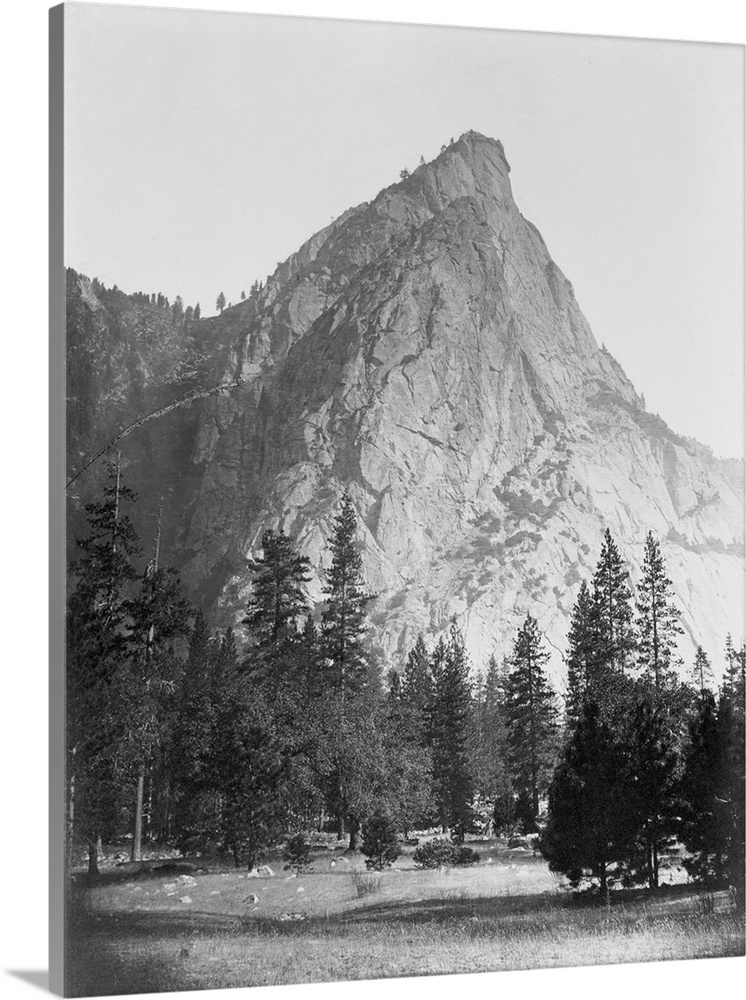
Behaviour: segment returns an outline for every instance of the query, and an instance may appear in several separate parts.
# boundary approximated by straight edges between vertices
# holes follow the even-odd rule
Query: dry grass
[[[374,895],[358,894],[357,884],[366,881],[362,863],[322,858],[302,877],[254,879],[233,871],[195,875],[195,885],[173,891],[169,878],[132,880],[92,888],[90,914],[73,936],[69,956],[71,993],[78,995],[277,984],[723,956],[744,954],[743,915],[734,913],[726,893],[702,895],[682,885],[652,896],[643,891],[616,895],[608,908],[588,898],[578,900],[562,889],[540,858],[480,844],[483,860],[476,868],[418,872],[407,855],[381,876]]]

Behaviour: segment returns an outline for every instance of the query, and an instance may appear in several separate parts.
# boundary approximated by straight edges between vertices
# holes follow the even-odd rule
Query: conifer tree
[[[220,292],[216,302],[216,307],[221,314],[226,305],[226,299],[224,294],[222,291]]]
[[[456,627],[452,625],[441,668],[437,671],[434,692],[437,724],[433,737],[433,766],[434,782],[442,828],[450,828],[453,839],[462,842],[472,822],[472,801],[474,793],[473,775],[469,755],[469,737],[471,698],[468,663],[463,638]]]
[[[201,309],[199,301],[194,308],[194,312],[193,316],[195,321],[200,320],[201,318]]]
[[[432,700],[433,688],[430,660],[427,648],[420,634],[408,655],[401,684],[402,700],[409,709],[416,726],[416,741],[423,746],[430,746],[428,726],[428,712]]]
[[[372,597],[365,592],[362,570],[362,560],[356,544],[357,519],[350,495],[346,491],[342,497],[340,509],[335,519],[333,536],[331,542],[332,563],[326,575],[325,597],[326,605],[322,615],[322,640],[326,657],[329,663],[329,686],[345,698],[361,691],[366,683],[368,668],[365,644],[366,622],[366,608]]]
[[[539,815],[541,798],[549,783],[555,755],[557,734],[557,714],[554,695],[548,682],[544,669],[549,657],[543,648],[537,620],[528,614],[516,638],[506,688],[506,706],[513,781],[517,792],[529,795],[534,819]]]
[[[214,704],[212,696],[212,670],[216,646],[210,635],[204,615],[199,611],[195,616],[181,684],[177,694],[176,716],[169,751],[171,776],[175,784],[175,824],[180,838],[198,824],[201,794],[209,782],[209,761],[214,723]]]
[[[294,644],[293,653],[293,673],[306,699],[317,699],[323,694],[326,675],[324,658],[320,634],[313,617],[309,614],[306,618],[303,628]]]
[[[618,878],[624,862],[630,855],[636,832],[636,817],[631,807],[632,800],[625,751],[608,723],[604,721],[597,703],[587,702],[571,731],[570,737],[550,785],[547,823],[541,834],[539,846],[552,871],[564,874],[575,888],[585,879],[593,880],[605,897],[612,880]]]
[[[445,639],[441,636],[436,644],[430,657],[429,668],[431,681],[430,685],[429,700],[426,706],[425,717],[425,736],[427,745],[434,748],[441,724],[440,715],[441,707],[437,692],[442,682],[442,676],[447,653],[447,645]]]
[[[743,712],[744,694],[746,687],[745,679],[746,675],[746,644],[739,649],[735,648],[730,632],[726,638],[726,646],[725,650],[726,668],[723,684],[723,691],[726,697],[730,698],[739,711]]]
[[[566,712],[570,724],[579,718],[586,698],[591,696],[599,654],[597,620],[594,611],[594,603],[586,582],[582,581],[576,602],[573,609],[570,630],[568,634],[568,649],[566,657],[568,680]]]
[[[508,739],[506,693],[507,669],[499,664],[493,655],[489,661],[481,699],[473,708],[476,719],[476,745],[473,752],[476,785],[491,807],[493,824],[497,830],[511,821],[513,817],[513,799],[510,772],[510,755]]]
[[[679,615],[674,603],[671,580],[667,576],[659,544],[650,531],[646,539],[642,578],[639,585],[637,607],[637,628],[639,635],[638,648],[639,664],[654,685],[656,692],[660,695],[672,665],[676,648],[677,636],[683,632],[678,622]]]
[[[253,686],[248,675],[238,667],[235,642],[229,629],[223,640],[213,671],[214,723],[210,763],[210,781],[217,805],[215,832],[222,846],[232,854],[236,868],[243,864],[251,868],[256,865],[264,849],[281,835],[286,826],[292,735],[263,691]]]
[[[293,668],[293,659],[297,644],[299,619],[308,612],[308,601],[304,588],[310,580],[308,573],[309,558],[297,554],[289,537],[281,530],[269,529],[262,536],[262,556],[250,562],[252,577],[252,593],[243,623],[247,625],[254,646],[253,667],[257,679],[265,680],[270,677],[278,681],[289,675]]]
[[[710,660],[702,646],[700,645],[697,650],[691,676],[693,685],[700,697],[704,697],[705,693],[714,691],[714,677]]]
[[[636,834],[627,870],[631,881],[647,880],[649,888],[654,890],[659,884],[660,855],[675,833],[679,802],[677,794],[678,758],[675,747],[676,739],[671,727],[667,706],[661,703],[659,696],[639,699],[632,719],[629,752],[630,806],[633,811]]]
[[[432,678],[430,668],[430,658],[423,638],[420,633],[414,646],[410,651],[407,658],[402,685],[403,697],[418,711],[424,713],[431,697],[432,691]]]
[[[75,833],[81,833],[89,847],[89,867],[92,874],[98,873],[96,845],[106,823],[117,807],[117,794],[126,765],[122,755],[123,720],[117,707],[127,684],[127,666],[132,649],[130,603],[137,576],[134,560],[140,554],[139,542],[127,510],[136,502],[136,494],[123,484],[120,463],[109,463],[102,499],[86,505],[90,533],[79,545],[79,557],[71,566],[71,577],[76,582],[68,602],[66,635],[67,701],[68,863]]]
[[[681,820],[678,834],[692,857],[685,859],[684,864],[691,876],[699,881],[724,884],[729,841],[732,825],[727,805],[727,791],[724,786],[727,779],[729,712],[720,710],[714,695],[707,691],[700,699],[690,725],[690,738],[680,785]]]
[[[141,580],[140,592],[131,605],[133,652],[129,662],[129,680],[121,708],[122,715],[126,722],[125,746],[136,776],[135,813],[132,846],[132,861],[140,860],[145,818],[143,813],[145,782],[159,764],[159,756],[167,742],[167,722],[172,710],[173,694],[178,682],[181,669],[179,649],[187,639],[190,631],[191,608],[175,571],[158,567],[159,525],[154,558],[147,566]]]
[[[598,636],[599,659],[606,669],[619,672],[629,665],[636,643],[633,625],[633,611],[627,573],[616,545],[608,528],[605,532],[601,553],[593,581],[593,600]]]

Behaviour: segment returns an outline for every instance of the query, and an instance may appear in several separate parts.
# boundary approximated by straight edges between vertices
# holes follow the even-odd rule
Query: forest
[[[371,604],[362,566],[354,505],[348,493],[341,496],[328,547],[323,600],[314,607],[308,597],[309,563],[281,528],[264,532],[260,553],[248,565],[253,585],[240,632],[215,630],[190,602],[175,570],[159,563],[159,530],[149,549],[136,535],[131,515],[137,500],[118,463],[110,463],[104,493],[86,507],[88,528],[70,568],[67,619],[67,866],[69,876],[87,859],[88,875],[96,878],[103,844],[125,843],[134,862],[155,845],[168,845],[185,856],[225,857],[249,871],[280,850],[302,864],[313,831],[332,833],[379,871],[391,863],[400,842],[415,842],[417,831],[438,831],[436,846],[458,865],[475,862],[466,844],[476,833],[526,837],[571,887],[608,895],[613,886],[658,888],[666,882],[665,856],[671,844],[681,845],[689,880],[744,896],[744,684],[746,649],[728,638],[724,652],[699,649],[689,665],[676,655],[681,626],[659,541],[647,534],[641,577],[633,582],[609,529],[603,534],[595,575],[580,583],[564,653],[568,681],[563,692],[552,689],[540,621],[527,614],[503,662],[492,656],[485,671],[473,669],[463,636],[455,625],[430,649],[421,636],[401,664],[382,663],[372,652]],[[724,656],[717,684],[710,655]]]

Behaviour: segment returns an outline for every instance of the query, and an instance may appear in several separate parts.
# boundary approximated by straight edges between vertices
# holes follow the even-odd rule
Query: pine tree
[[[429,665],[430,679],[429,701],[427,703],[425,711],[425,740],[427,746],[434,748],[441,725],[440,715],[441,705],[438,696],[439,687],[442,683],[442,676],[447,653],[447,645],[445,639],[441,636],[436,644],[430,657]]]
[[[70,566],[75,585],[68,602],[66,634],[67,698],[68,865],[76,832],[82,834],[89,847],[89,868],[92,874],[98,873],[96,843],[118,806],[118,792],[126,764],[122,756],[123,721],[119,709],[120,694],[126,689],[127,666],[131,652],[131,628],[130,601],[137,577],[134,561],[140,552],[137,536],[127,510],[138,498],[122,481],[120,463],[109,464],[102,500],[85,505],[90,533],[79,545],[79,558]]]
[[[326,674],[325,662],[320,634],[313,617],[309,614],[306,618],[303,628],[293,645],[293,675],[306,700],[319,698],[323,694]]]
[[[510,772],[505,691],[507,669],[498,665],[497,659],[493,656],[489,660],[486,676],[480,675],[474,689],[470,751],[476,790],[487,813],[487,819],[497,830],[513,820],[513,796]]]
[[[474,793],[473,775],[469,755],[469,737],[471,698],[468,663],[463,638],[456,627],[452,625],[442,665],[437,673],[434,687],[435,717],[437,721],[433,744],[433,776],[441,823],[444,829],[450,828],[453,839],[462,842],[472,822],[472,801]]]
[[[201,611],[196,613],[189,643],[189,650],[183,673],[183,679],[177,694],[176,716],[170,746],[170,773],[175,785],[175,825],[180,839],[192,837],[200,824],[201,816],[202,794],[209,785],[209,760],[214,722],[214,704],[212,696],[212,674],[216,645],[210,635],[206,620]]]
[[[399,856],[401,852],[399,847],[396,826],[392,818],[379,810],[364,823],[361,850],[366,857],[366,867],[375,871],[383,871],[385,867],[389,867]]]
[[[537,620],[528,614],[516,638],[511,662],[513,668],[507,677],[506,704],[513,783],[518,793],[525,792],[530,798],[533,819],[539,816],[540,800],[548,785],[554,761],[557,733],[557,714],[554,695],[543,670],[549,657],[543,648]]]
[[[632,718],[629,768],[630,788],[630,806],[634,813],[636,835],[627,870],[631,881],[646,880],[651,890],[659,886],[659,861],[663,849],[670,844],[675,831],[679,802],[677,795],[677,776],[678,756],[675,748],[676,738],[671,728],[667,707],[656,697],[639,699]]]
[[[210,759],[210,785],[217,804],[214,831],[222,846],[232,854],[236,866],[254,867],[265,849],[278,838],[286,828],[292,735],[264,693],[253,686],[247,674],[238,667],[235,642],[229,629],[223,640],[213,672],[214,723]]]
[[[709,691],[712,692],[714,688],[714,677],[710,661],[702,646],[698,646],[693,667],[691,676],[693,685],[701,698]]]
[[[226,305],[226,299],[224,294],[222,290],[217,299],[216,303],[216,307],[221,314]]]
[[[629,858],[636,832],[636,817],[631,806],[632,799],[625,751],[608,723],[604,721],[597,703],[588,702],[572,729],[563,756],[554,774],[549,791],[548,819],[539,841],[540,850],[548,861],[550,870],[565,875],[575,888],[585,879],[594,880],[605,897],[610,883],[618,877],[624,862]]]
[[[364,589],[361,557],[356,544],[357,519],[350,495],[345,492],[342,498],[340,510],[335,519],[333,536],[331,542],[332,564],[326,575],[325,597],[326,605],[322,615],[322,639],[329,666],[329,686],[346,697],[357,693],[365,687],[368,666],[365,645],[366,621],[366,608],[371,599]]]
[[[181,669],[179,650],[189,638],[191,610],[175,570],[158,568],[158,553],[160,534],[160,516],[154,558],[147,566],[141,580],[140,592],[131,605],[133,652],[129,662],[129,680],[121,714],[126,720],[125,745],[136,776],[135,810],[132,848],[132,861],[140,860],[142,843],[147,819],[143,814],[145,783],[148,776],[152,779],[167,738],[167,721],[172,709],[173,696]]]
[[[194,320],[197,321],[201,319],[201,309],[199,301],[194,308]]]
[[[720,711],[714,695],[708,692],[700,699],[690,725],[690,740],[680,784],[681,819],[678,834],[692,857],[685,859],[684,864],[691,876],[700,881],[721,884],[725,881],[729,839],[732,823],[727,807],[727,793],[724,787],[727,771],[729,721],[727,710]]]
[[[623,564],[617,547],[608,528],[606,529],[600,557],[593,581],[593,600],[598,636],[599,659],[607,670],[620,672],[629,664],[632,653],[636,646],[630,590],[628,584],[628,573]]]
[[[743,712],[744,694],[746,687],[745,681],[746,671],[746,645],[742,645],[741,649],[736,649],[733,643],[732,637],[729,633],[726,638],[726,646],[725,650],[726,668],[723,684],[723,690],[726,696],[732,700],[740,712]]]
[[[252,577],[252,593],[243,623],[247,625],[253,645],[253,668],[257,679],[265,680],[270,677],[277,682],[291,674],[298,639],[298,620],[308,612],[308,600],[303,587],[311,580],[308,574],[309,558],[297,554],[290,539],[282,530],[276,531],[269,529],[262,536],[262,556],[250,562]]]
[[[432,678],[430,668],[430,658],[422,636],[420,633],[415,644],[408,655],[405,667],[402,689],[404,698],[418,711],[424,713],[431,697],[432,691]]]
[[[570,724],[579,718],[586,698],[591,696],[598,659],[598,632],[593,600],[586,582],[582,581],[573,611],[570,630],[568,634],[568,648],[566,658],[568,677],[568,690],[566,702],[566,713]]]
[[[718,722],[723,751],[723,769],[722,782],[717,802],[721,817],[727,831],[725,855],[725,866],[730,884],[736,889],[742,906],[744,897],[744,861],[746,853],[744,838],[746,827],[746,762],[745,758],[746,740],[746,645],[742,645],[738,650],[733,649],[732,640],[727,644],[728,664],[721,688],[718,706]]]
[[[405,666],[401,687],[403,701],[411,711],[417,730],[417,742],[424,746],[430,745],[427,721],[429,707],[432,701],[433,685],[429,655],[423,639],[419,634],[414,647],[409,652]]]
[[[653,684],[659,696],[671,669],[676,648],[677,636],[683,632],[678,622],[679,615],[674,603],[671,580],[667,576],[659,544],[649,531],[646,540],[643,573],[639,588],[637,606],[637,628],[639,635],[638,648],[639,664]]]

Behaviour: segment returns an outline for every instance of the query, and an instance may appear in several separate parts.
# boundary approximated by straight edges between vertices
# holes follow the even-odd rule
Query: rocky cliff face
[[[618,363],[596,343],[567,280],[551,259],[539,232],[516,208],[502,145],[468,132],[433,161],[331,224],[279,267],[258,296],[196,326],[202,366],[186,365],[195,379],[214,384],[239,375],[242,387],[194,405],[191,413],[151,429],[150,446],[178,456],[171,471],[172,554],[192,590],[222,623],[239,619],[250,588],[245,559],[255,552],[264,529],[281,523],[310,558],[318,581],[338,497],[348,488],[358,511],[367,579],[375,594],[373,640],[396,666],[420,632],[432,639],[457,619],[476,663],[509,650],[516,626],[528,610],[537,617],[555,651],[556,673],[579,581],[593,573],[604,527],[610,527],[635,576],[649,528],[660,538],[684,616],[682,651],[688,660],[697,642],[717,656],[727,631],[740,632],[743,588],[743,466],[715,460],[707,449],[672,432],[660,418],[648,414]],[[128,452],[134,475],[154,484],[162,473],[136,441]]]

